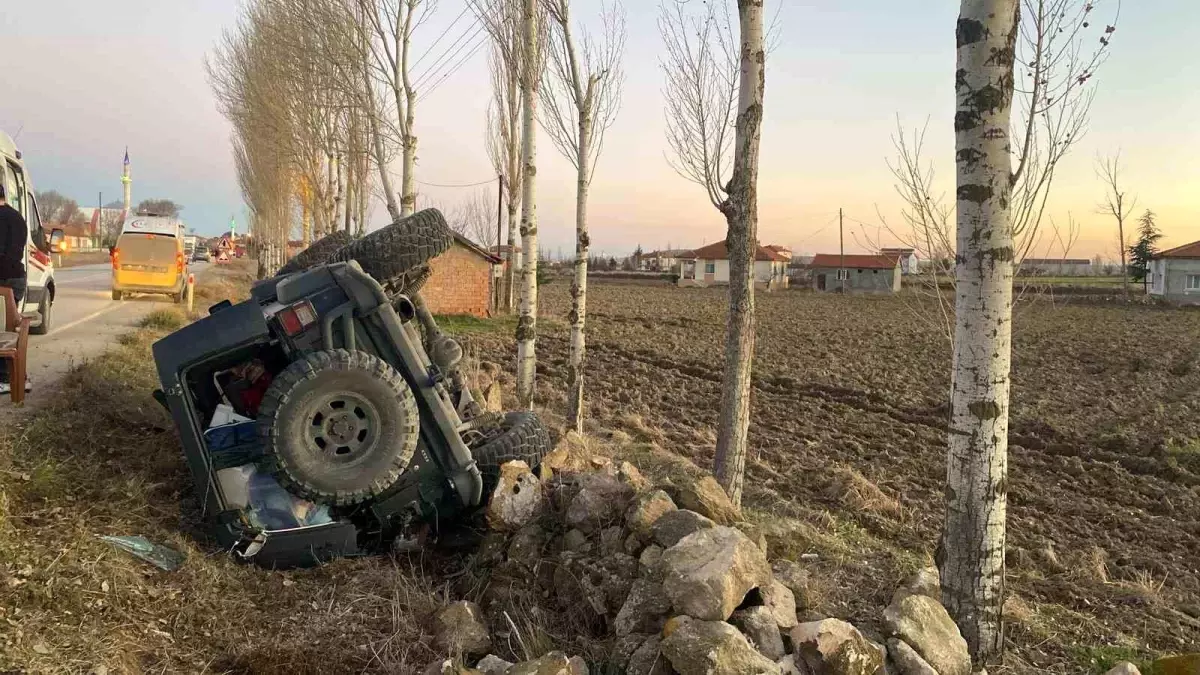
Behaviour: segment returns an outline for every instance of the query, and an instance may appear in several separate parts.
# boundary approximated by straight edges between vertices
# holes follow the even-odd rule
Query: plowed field
[[[1010,462],[1009,556],[1011,672],[1076,672],[1099,668],[1112,654],[1153,655],[1197,649],[1200,630],[1200,312],[1139,307],[1063,305],[1042,301],[1019,308],[1015,326]],[[899,577],[932,556],[940,523],[950,346],[939,326],[902,297],[845,297],[790,291],[758,295],[758,325],[746,505],[766,517],[786,515],[812,526],[796,536],[793,553],[818,552],[815,569],[828,584],[819,612],[874,626]],[[589,313],[588,411],[595,425],[619,429],[708,467],[711,461],[719,401],[726,304],[724,290],[610,283],[591,286]],[[567,285],[557,281],[542,288],[542,316],[552,318],[539,338],[539,392],[547,408],[560,404],[565,388]],[[898,511],[853,496],[833,475],[848,468],[859,473],[901,505]],[[513,351],[510,339],[482,339],[483,357],[509,365]]]

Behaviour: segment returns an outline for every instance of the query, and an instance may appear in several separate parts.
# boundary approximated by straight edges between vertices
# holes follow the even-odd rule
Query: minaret
[[[123,208],[126,214],[130,214],[132,209],[131,196],[131,185],[132,181],[129,154],[126,147],[123,165],[123,173],[121,179],[123,187]]]

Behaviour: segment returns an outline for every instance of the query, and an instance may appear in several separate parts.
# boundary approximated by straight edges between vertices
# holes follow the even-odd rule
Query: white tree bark
[[[592,140],[592,120],[590,111],[580,117],[579,125],[576,212],[576,258],[574,262],[574,279],[571,287],[572,307],[568,318],[570,325],[570,347],[568,363],[568,422],[578,433],[583,433],[585,337],[588,259],[590,247],[590,237],[588,232],[587,203],[590,184],[589,167],[589,152]]]
[[[522,159],[523,169],[521,231],[524,260],[520,276],[521,291],[518,324],[516,329],[517,351],[517,396],[520,407],[532,410],[536,384],[536,327],[538,303],[537,273],[538,257],[538,241],[536,201],[536,141],[535,126],[537,101],[540,79],[537,1],[524,0],[522,18],[524,43],[521,84],[522,104]]]
[[[727,328],[724,375],[714,470],[717,479],[735,504],[740,504],[747,451],[750,408],[751,376],[755,339],[754,310],[754,262],[757,249],[757,179],[765,87],[765,57],[763,15],[763,0],[738,0],[741,52],[740,85],[734,147],[734,165],[728,196],[721,207],[728,224],[727,244],[730,263],[729,312]]]
[[[998,661],[1003,647],[1002,606],[1004,593],[1007,459],[1014,240],[1010,209],[1013,179],[1010,136],[1019,0],[962,0],[957,29],[956,114],[957,210],[956,305],[946,492],[946,516],[939,551],[943,602],[959,626],[977,665]]]
[[[336,184],[334,192],[331,227],[331,231],[337,231],[343,217],[343,207],[348,204],[346,199],[347,179],[347,175],[344,157],[335,153],[333,160],[335,164],[336,180]]]

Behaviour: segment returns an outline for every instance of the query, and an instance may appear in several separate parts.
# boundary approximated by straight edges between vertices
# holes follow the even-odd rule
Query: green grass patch
[[[180,312],[173,309],[159,309],[151,312],[143,318],[139,325],[140,327],[158,331],[171,332],[182,328],[187,322],[186,317]]]
[[[488,318],[481,318],[469,315],[439,315],[434,317],[441,329],[448,333],[460,335],[467,334],[492,334],[514,332],[517,322],[517,315],[504,315]]]
[[[1086,672],[1101,675],[1107,672],[1119,663],[1127,661],[1137,666],[1142,673],[1146,674],[1154,672],[1151,668],[1152,662],[1146,658],[1135,648],[1120,646],[1079,646],[1074,649],[1074,654],[1077,665]]]

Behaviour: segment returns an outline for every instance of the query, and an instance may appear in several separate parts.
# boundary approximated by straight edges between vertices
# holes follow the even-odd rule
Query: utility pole
[[[98,206],[95,219],[94,245],[99,249],[102,244],[103,232],[103,197],[102,191],[98,193]]]
[[[496,256],[502,260],[501,274],[498,276],[493,273],[493,281],[495,301],[494,309],[498,312],[501,308],[501,292],[505,276],[504,273],[507,258],[502,254],[502,230],[504,195],[504,176],[501,172],[498,176],[497,226],[497,233]]]
[[[845,283],[847,274],[845,267],[844,239],[843,218],[843,209],[839,208],[839,234],[840,264],[839,275],[841,293],[844,295],[846,287]]]

